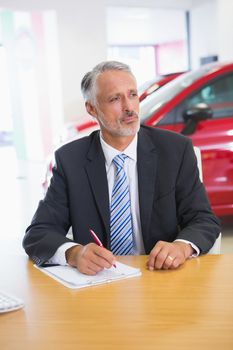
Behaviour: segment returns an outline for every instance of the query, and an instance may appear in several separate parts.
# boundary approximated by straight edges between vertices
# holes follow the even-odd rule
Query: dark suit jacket
[[[170,242],[177,238],[189,240],[198,246],[202,253],[206,253],[213,244],[220,231],[218,220],[212,213],[203,185],[200,181],[196,159],[190,139],[175,133],[142,126],[139,132],[138,141],[138,158],[137,162],[139,194],[140,215],[144,245],[147,255],[158,241],[162,240]],[[110,248],[109,220],[110,222],[108,187],[105,166],[105,161],[99,138],[98,130],[87,137],[74,141],[63,146],[55,153],[56,164],[54,168],[50,186],[44,199],[40,203],[24,238],[23,245],[29,256],[38,264],[42,264],[52,256],[60,245],[70,240],[66,236],[68,230],[72,225],[74,241],[84,245],[93,241],[87,228],[92,228],[97,234],[105,247]]]

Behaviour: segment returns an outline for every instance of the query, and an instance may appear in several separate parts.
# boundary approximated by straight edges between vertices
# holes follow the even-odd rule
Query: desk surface
[[[26,257],[13,254],[7,257],[0,256],[0,289],[16,295],[24,299],[26,305],[24,309],[10,313],[0,315],[0,350],[38,349],[47,350],[87,349],[98,350],[126,349],[191,350],[214,349],[233,350],[233,255],[208,255],[187,261],[184,266],[175,271],[160,271],[150,272],[145,268],[146,256],[129,257],[123,257],[119,260],[132,266],[140,267],[142,271],[142,276],[109,284],[76,290],[68,289],[33,267]]]

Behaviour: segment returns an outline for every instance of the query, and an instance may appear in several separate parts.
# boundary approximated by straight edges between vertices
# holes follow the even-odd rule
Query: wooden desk
[[[0,315],[0,350],[38,349],[43,350],[65,350],[69,349],[86,350],[138,349],[145,350],[149,349],[168,350],[205,350],[233,350],[233,255],[209,255],[188,261],[183,267],[175,271],[162,271],[150,272],[145,269],[146,257],[124,257],[118,260],[142,269],[142,276],[109,284],[78,290],[70,290],[40,272],[22,255],[0,256],[1,270],[0,289],[16,294],[25,300],[26,305],[25,309]]]

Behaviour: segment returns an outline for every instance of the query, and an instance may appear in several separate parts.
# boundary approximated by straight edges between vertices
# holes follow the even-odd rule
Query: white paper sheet
[[[140,269],[129,266],[119,262],[116,262],[116,268],[112,267],[109,269],[105,269],[98,273],[94,276],[91,276],[80,273],[77,269],[67,265],[63,266],[39,267],[35,265],[34,266],[44,273],[48,275],[65,286],[69,288],[73,288],[74,289],[88,287],[94,285],[103,284],[123,279],[139,276],[141,275]]]

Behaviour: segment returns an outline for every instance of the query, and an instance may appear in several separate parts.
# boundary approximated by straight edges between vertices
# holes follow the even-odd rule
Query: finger
[[[90,261],[94,264],[102,269],[105,268],[111,268],[113,264],[113,263],[110,262],[104,258],[94,253],[91,258]]]
[[[185,256],[183,253],[183,249],[182,251],[181,246],[174,243],[163,242],[162,248],[158,254],[155,260],[155,269],[167,269],[171,268],[175,268],[182,264],[185,260]],[[176,258],[175,264],[174,266],[174,261]]]
[[[87,267],[82,271],[78,270],[81,272],[87,275],[89,275],[93,276],[97,274],[97,272],[89,267]]]
[[[82,259],[81,259],[78,264],[77,267],[78,270],[82,273],[90,275],[96,275],[99,271],[103,270],[103,268],[95,264],[88,260]]]
[[[186,259],[185,260],[185,256],[181,250],[176,247],[175,248],[177,249],[174,249],[174,244],[169,251],[166,259],[162,268],[164,269],[175,268],[176,268],[182,264],[183,264]]]
[[[183,264],[183,262],[181,262],[179,258],[175,258],[172,263],[170,267],[170,269],[175,269],[179,267],[179,266]]]
[[[168,249],[166,248],[162,249],[161,250],[157,256],[155,260],[155,266],[154,264],[155,269],[159,269],[158,270],[162,269],[164,265],[168,255]]]
[[[154,266],[155,269],[162,269],[169,254],[172,248],[172,245],[170,243],[166,242],[161,242],[161,248],[157,255],[155,259]],[[170,261],[170,258],[169,259]],[[169,262],[168,263],[169,265]]]
[[[106,249],[102,247],[100,247],[94,243],[90,243],[83,248],[79,259],[80,262],[79,267],[82,263],[86,266],[88,266],[90,262],[96,266],[93,270],[97,271],[97,267],[99,271],[103,269],[104,268],[110,268],[113,264],[115,260],[115,258],[111,252]]]
[[[174,257],[169,253],[166,258],[163,264],[162,268],[164,269],[168,269],[172,267],[173,265],[173,263],[175,259],[175,257]]]
[[[176,268],[183,264],[185,264],[183,263],[187,260],[186,259],[182,254],[180,256],[179,254],[173,262],[173,268]]]
[[[89,261],[87,265],[88,269],[90,269],[96,273],[97,273],[104,269],[104,266],[101,266],[91,261]]]
[[[84,259],[80,259],[80,261],[79,259],[76,267],[78,271],[84,274],[91,275],[96,275],[97,271],[92,266],[92,264]]]
[[[152,271],[153,270],[155,269],[155,261],[157,256],[162,248],[162,246],[159,241],[152,250],[149,255],[149,257],[147,263],[148,269]]]
[[[115,263],[116,259],[114,255],[113,255],[111,251],[107,250],[106,248],[100,247],[96,245],[95,250],[94,248],[94,253],[95,253],[93,257],[96,259],[98,258],[102,260],[101,267],[104,260],[105,265],[104,266],[104,267],[109,268]],[[100,263],[100,260],[99,261]]]

